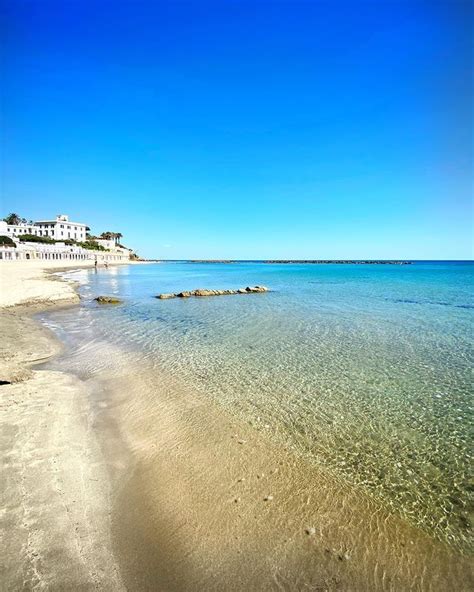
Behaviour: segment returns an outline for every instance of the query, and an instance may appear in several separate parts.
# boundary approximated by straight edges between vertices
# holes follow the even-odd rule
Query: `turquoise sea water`
[[[142,265],[86,271],[70,274],[82,282],[83,302],[79,311],[66,310],[48,314],[48,323],[66,330],[79,348],[87,340],[108,340],[138,350],[159,369],[173,373],[222,406],[293,449],[298,454],[329,469],[359,487],[434,536],[463,551],[472,550],[471,532],[473,481],[470,473],[472,433],[473,292],[474,264],[465,262],[415,262],[411,265],[339,265],[238,263],[232,264],[195,264],[182,262]],[[267,294],[164,300],[153,298],[158,293],[200,288],[237,288],[258,284],[270,287]],[[123,306],[98,306],[92,298],[99,294],[115,294],[124,299]]]

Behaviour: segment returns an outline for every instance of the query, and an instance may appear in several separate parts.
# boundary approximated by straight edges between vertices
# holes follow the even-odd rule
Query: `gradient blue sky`
[[[472,62],[470,3],[457,1],[345,2],[198,1],[194,2],[2,0],[3,137],[1,215],[14,211],[28,218],[43,218],[62,213],[89,224],[94,232],[110,229],[123,232],[125,243],[137,248],[142,256],[165,258],[472,258]]]

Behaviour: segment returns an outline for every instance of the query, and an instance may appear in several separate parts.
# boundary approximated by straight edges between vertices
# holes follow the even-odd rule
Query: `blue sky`
[[[1,215],[14,211],[28,218],[43,218],[62,213],[89,224],[94,232],[116,230],[145,257],[167,258],[472,258],[472,89],[469,3],[456,1],[346,2],[198,1],[194,2],[1,0],[3,93]]]

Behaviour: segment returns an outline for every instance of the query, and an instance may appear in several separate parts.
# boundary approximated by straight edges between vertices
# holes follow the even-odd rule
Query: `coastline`
[[[241,422],[173,377],[160,375],[128,353],[112,345],[106,355],[122,362],[109,368],[101,379],[101,390],[118,403],[111,412],[118,424],[127,426],[126,445],[133,455],[133,470],[124,480],[117,498],[113,524],[113,540],[127,590],[153,590],[153,583],[160,582],[165,590],[181,591],[216,590],[342,590],[346,591],[411,590],[469,590],[473,580],[469,560],[424,533],[324,468],[309,464],[266,436],[266,431]],[[150,402],[149,392],[155,392],[157,398]]]
[[[50,589],[59,590],[83,589],[124,590],[118,565],[113,555],[110,532],[111,485],[107,464],[95,435],[89,406],[90,388],[74,374],[35,368],[41,363],[59,354],[63,347],[54,334],[32,318],[35,313],[52,308],[76,305],[80,301],[74,284],[53,275],[55,271],[90,267],[94,264],[72,264],[59,266],[53,262],[3,262],[0,266],[0,320],[2,327],[2,341],[0,345],[2,376],[2,422],[1,450],[4,461],[1,471],[2,488],[1,497],[2,516],[0,526],[5,549],[1,563],[0,577],[3,589],[16,590]]]
[[[3,529],[11,542],[1,577],[9,589],[197,590],[312,590],[422,590],[469,589],[469,560],[457,555],[318,468],[308,466],[249,426],[243,425],[169,376],[164,380],[138,358],[110,343],[102,353],[115,364],[94,383],[63,371],[30,368],[32,364],[53,358],[62,350],[53,334],[28,316],[42,308],[76,304],[79,300],[73,285],[44,271],[38,276],[25,275],[38,289],[31,305],[2,309],[2,323],[8,328],[1,352],[2,361],[8,361],[12,385],[3,385],[6,428],[1,447],[7,460],[4,470],[6,516]],[[160,400],[150,403],[149,392],[157,392]],[[51,292],[61,295],[53,305]],[[51,264],[49,271],[61,269]]]
[[[68,282],[61,278],[53,275],[55,272],[88,268],[94,268],[94,261],[90,260],[84,261],[64,261],[60,263],[56,260],[32,260],[30,261],[2,261],[0,265],[0,309],[15,306],[30,306],[46,307],[63,303],[68,304],[79,302],[79,296],[76,291],[74,282]],[[109,262],[110,267],[137,264],[136,262],[121,263],[117,262]]]

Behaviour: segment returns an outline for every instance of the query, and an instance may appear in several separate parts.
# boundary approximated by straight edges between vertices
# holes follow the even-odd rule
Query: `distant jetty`
[[[234,260],[221,260],[216,259],[212,260],[190,260],[187,262],[192,263],[215,263],[226,264],[237,263],[240,261]]]
[[[206,260],[201,259],[199,260],[186,260],[187,263],[220,264],[254,263],[271,264],[355,264],[388,265],[409,265],[413,263],[410,261],[375,260],[293,260],[295,259],[289,260],[282,259],[274,260],[230,260],[212,259]]]
[[[191,291],[184,291],[177,293],[163,293],[156,296],[156,298],[161,299],[181,298],[196,297],[218,296],[223,295],[248,294],[253,293],[261,293],[268,292],[268,288],[263,286],[255,286],[253,287],[248,287],[235,290],[228,289],[224,290],[199,289]]]
[[[386,264],[391,265],[408,265],[412,263],[409,261],[402,261],[380,260],[267,260],[262,263],[269,264],[361,264],[384,265]]]

